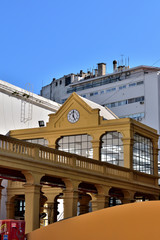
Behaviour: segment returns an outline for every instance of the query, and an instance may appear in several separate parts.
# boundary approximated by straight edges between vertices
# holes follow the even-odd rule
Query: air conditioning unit
[[[140,101],[141,106],[143,103],[144,105],[144,101]]]
[[[142,119],[143,118],[139,117],[138,116],[137,121],[142,121]]]

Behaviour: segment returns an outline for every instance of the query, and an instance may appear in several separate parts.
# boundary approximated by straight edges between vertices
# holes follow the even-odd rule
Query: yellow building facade
[[[10,181],[8,185],[8,193],[7,210],[8,218],[15,218],[15,201],[19,198],[24,203],[24,195],[27,209],[32,209],[32,214],[27,210],[24,215],[27,220],[27,232],[31,231],[39,227],[39,223],[37,219],[35,224],[28,221],[29,217],[35,220],[34,216],[45,211],[48,217],[48,224],[57,221],[58,210],[58,199],[63,199],[64,207],[64,218],[70,217],[96,210],[122,203],[126,203],[144,200],[159,200],[158,171],[158,136],[155,130],[130,118],[122,119],[118,119],[111,111],[80,97],[74,92],[69,98],[55,114],[50,114],[49,121],[45,127],[10,131],[10,136],[20,140],[17,144],[28,144],[27,146],[34,150],[33,163],[31,158],[27,166],[21,166],[19,169],[24,176],[25,183]],[[38,145],[34,143],[40,143],[47,146]]]

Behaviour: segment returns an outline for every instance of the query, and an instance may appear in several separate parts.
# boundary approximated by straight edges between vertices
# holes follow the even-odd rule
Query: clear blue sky
[[[20,87],[25,88],[26,83],[31,83],[33,86],[33,91],[39,94],[41,87],[51,82],[53,77],[58,78],[70,73],[77,73],[81,68],[85,71],[89,68],[95,67],[98,62],[107,62],[107,72],[112,72],[112,61],[115,59],[120,60],[122,54],[126,57],[130,56],[130,66],[133,67],[139,65],[152,65],[157,61],[156,66],[160,66],[160,19],[159,15],[160,9],[160,0],[136,0],[132,1],[122,0],[96,0],[1,0],[0,3],[0,79],[8,82]]]

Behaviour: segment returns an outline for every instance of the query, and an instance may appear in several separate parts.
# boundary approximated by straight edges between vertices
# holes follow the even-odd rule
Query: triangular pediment
[[[98,104],[94,105],[96,103],[90,102],[92,101],[87,102],[88,100],[87,101],[75,93],[73,93],[60,108],[56,113],[52,114],[50,114],[50,118],[48,124],[47,123],[47,128],[53,129],[54,128],[68,129],[69,128],[82,128],[90,126],[97,126],[99,125],[101,116],[100,111],[102,111],[101,106],[98,109]],[[114,115],[112,119],[115,119]]]
[[[73,93],[60,108],[55,114],[50,114],[49,122],[47,125],[47,127],[52,128],[63,128],[61,129],[74,128],[85,127],[89,125],[98,125],[99,117],[99,109],[93,109],[86,103],[75,93]]]

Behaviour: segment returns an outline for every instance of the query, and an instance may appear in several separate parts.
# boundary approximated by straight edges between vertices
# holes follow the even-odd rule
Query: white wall
[[[0,134],[6,135],[10,130],[22,129],[27,128],[32,128],[39,127],[38,121],[42,119],[45,123],[48,122],[49,118],[48,114],[56,112],[60,105],[37,95],[32,93],[30,99],[26,99],[25,104],[24,102],[25,98],[23,98],[23,94],[25,93],[30,94],[30,93],[24,90],[14,86],[1,80],[0,81]],[[6,187],[2,190],[2,196],[0,210],[0,219],[5,219],[6,217],[6,208],[4,207],[7,200],[7,196],[6,189],[8,181],[7,180],[3,180],[2,182],[2,186]],[[32,110],[32,112],[30,115],[31,118],[25,121],[21,121],[25,119],[21,117],[21,114],[24,113],[26,114],[26,117],[28,117],[28,107],[30,106]],[[25,111],[23,110],[22,109],[22,104],[25,105]]]
[[[150,74],[145,74],[145,111],[145,118],[144,123],[149,126],[156,129],[159,133],[159,95],[158,97],[159,92],[160,88],[159,90],[158,78],[157,73],[152,73]]]
[[[0,134],[6,134],[10,130],[20,129],[29,128],[39,127],[38,122],[39,120],[43,120],[45,123],[48,122],[49,116],[48,118],[48,114],[55,112],[55,110],[52,111],[36,105],[35,104],[31,104],[32,109],[31,120],[24,122],[21,121],[22,107],[21,108],[22,102],[22,100],[16,97],[8,95],[2,92],[0,92]],[[27,117],[28,111],[28,107],[30,103],[26,102],[25,105],[26,110],[25,111]]]

